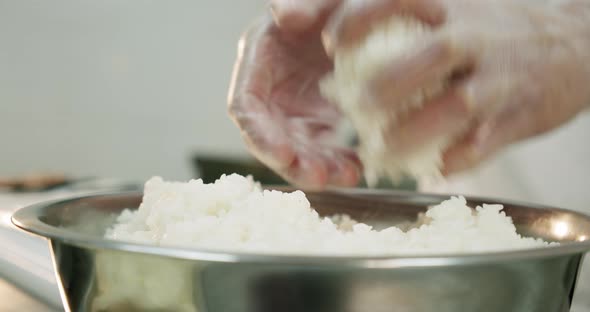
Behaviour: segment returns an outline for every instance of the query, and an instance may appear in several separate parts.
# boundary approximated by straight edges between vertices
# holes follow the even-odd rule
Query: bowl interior
[[[90,196],[61,201],[48,204],[41,204],[19,210],[13,217],[14,222],[23,229],[45,236],[55,237],[55,233],[46,233],[54,228],[74,234],[101,238],[108,227],[112,224],[119,213],[125,209],[136,209],[141,202],[141,193],[121,193]],[[409,192],[380,191],[360,189],[352,190],[323,192],[319,193],[307,192],[308,198],[316,210],[323,216],[346,214],[359,221],[381,228],[394,225],[407,229],[413,226],[421,215],[428,207],[448,198],[444,195],[434,195]],[[590,239],[590,217],[578,213],[561,209],[535,206],[504,201],[500,202],[488,199],[468,198],[469,205],[473,207],[486,203],[500,203],[504,205],[504,210],[513,220],[520,234],[552,241],[565,242],[582,242]],[[292,190],[281,186],[280,190],[287,191]]]

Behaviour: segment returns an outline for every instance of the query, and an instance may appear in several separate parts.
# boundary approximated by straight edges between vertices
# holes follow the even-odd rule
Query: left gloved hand
[[[338,4],[340,0],[312,0],[306,1],[276,0],[272,2],[274,19],[267,16],[252,26],[242,37],[229,95],[229,113],[240,129],[249,149],[256,157],[291,183],[306,189],[320,189],[328,185],[345,186],[354,186],[360,181],[360,162],[354,152],[345,147],[334,144],[332,140],[342,116],[336,107],[320,96],[318,82],[333,66],[325,52],[321,40],[321,30],[330,11]]]

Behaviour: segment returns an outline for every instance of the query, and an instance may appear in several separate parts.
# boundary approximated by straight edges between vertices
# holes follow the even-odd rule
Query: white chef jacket
[[[564,126],[544,135],[513,145],[475,169],[437,184],[421,186],[421,190],[428,192],[443,193],[452,193],[519,200],[575,210],[590,215],[590,113],[586,112]],[[579,282],[572,312],[590,312],[590,258],[586,259]]]

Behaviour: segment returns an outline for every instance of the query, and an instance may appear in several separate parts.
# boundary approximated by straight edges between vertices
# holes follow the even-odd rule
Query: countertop
[[[40,312],[59,312],[64,310],[62,308],[52,307],[30,294],[26,291],[18,287],[13,283],[0,277],[0,311],[9,312],[35,311]]]

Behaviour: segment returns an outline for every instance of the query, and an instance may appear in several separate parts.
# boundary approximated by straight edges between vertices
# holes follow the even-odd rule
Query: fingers
[[[358,185],[361,178],[361,162],[353,151],[346,149],[323,146],[320,142],[315,140],[307,133],[300,135],[286,132],[286,122],[256,113],[250,114],[244,113],[242,114],[234,114],[234,119],[241,129],[243,137],[250,150],[260,161],[279,174],[288,181],[302,188],[312,190],[320,190],[329,185],[347,187]]]
[[[332,153],[332,157],[327,158],[328,161],[329,185],[347,187],[356,186],[360,182],[362,169],[361,160],[357,157],[356,153],[351,150],[341,149],[335,149]]]
[[[282,127],[278,116],[254,111],[249,112],[238,110],[234,110],[231,115],[232,120],[234,121],[240,130],[242,136],[250,151],[263,163],[274,170],[279,171],[283,171],[290,167],[296,157],[296,153],[288,135]],[[254,98],[250,101],[256,101]]]
[[[304,188],[307,190],[322,190],[328,183],[328,173],[326,165],[320,157],[311,153],[299,154],[296,160],[288,170],[283,172],[283,176],[286,180],[299,187]]]
[[[295,152],[291,146],[284,129],[280,127],[279,115],[273,113],[267,104],[271,89],[272,74],[268,67],[260,64],[265,62],[264,48],[268,43],[268,38],[265,33],[268,24],[273,22],[267,18],[263,18],[250,28],[241,39],[238,48],[238,57],[235,64],[228,95],[228,112],[230,117],[239,128],[246,143],[254,154],[266,165],[275,170],[284,170],[290,166],[295,156]]]
[[[471,67],[473,62],[472,57],[449,36],[440,34],[429,38],[426,44],[410,55],[395,59],[392,63],[380,72],[369,82],[368,93],[373,103],[385,106],[388,110],[394,105],[401,105],[405,103],[398,99],[409,99],[418,95],[428,98],[434,95],[425,92],[431,92],[439,90],[430,90],[429,88],[439,87],[441,83],[450,79],[453,74],[460,71],[465,72],[467,68]]]
[[[405,155],[417,151],[424,146],[442,138],[456,139],[458,136],[461,140],[445,151],[443,157],[444,168],[442,170],[445,175],[471,168],[481,161],[497,145],[488,139],[497,126],[490,122],[471,130],[475,121],[481,118],[481,105],[485,105],[489,99],[478,96],[479,84],[474,84],[470,76],[465,79],[459,82],[443,94],[430,101],[425,102],[423,107],[419,110],[415,110],[390,127],[385,138],[387,143],[396,148],[396,152]],[[506,134],[510,133],[511,129],[507,129]],[[467,131],[467,135],[460,136]]]
[[[288,121],[281,115],[265,104],[264,92],[252,92],[252,86],[245,83],[251,77],[244,79],[235,89],[240,91],[230,96],[229,112],[232,119],[240,129],[243,138],[252,154],[264,164],[278,173],[286,180],[302,188],[320,190],[329,185],[338,186],[356,186],[360,179],[361,164],[355,153],[349,150],[322,146],[321,141],[322,133],[333,130],[331,125],[324,120],[309,120],[302,118],[292,118]]]
[[[461,141],[456,143],[446,151],[443,157],[444,169],[444,174],[448,175],[471,169],[506,146],[517,141],[534,136],[550,129],[538,115],[542,111],[537,100],[529,95],[527,91],[514,83],[510,76],[503,75],[501,80],[495,79],[486,72],[480,72],[461,87],[463,95],[471,104],[475,120],[479,120],[474,128],[468,132]]]
[[[265,36],[270,20],[266,17],[259,20],[246,31],[239,40],[236,60],[233,69],[227,98],[228,110],[230,116],[243,112],[255,110],[258,111],[267,109],[264,101],[270,93],[272,73],[268,67],[258,64],[265,61],[264,51],[264,47],[269,44],[269,39]]]
[[[361,178],[361,168],[360,161],[354,152],[346,149],[317,146],[305,146],[298,150],[296,159],[287,171],[279,172],[286,180],[297,186],[306,190],[321,190],[329,186],[351,187],[358,185]]]
[[[464,139],[457,143],[446,151],[443,157],[444,167],[443,173],[447,175],[458,173],[473,168],[489,157],[511,144],[530,137],[543,133],[549,129],[540,124],[538,120],[522,105],[510,106],[515,109],[507,109],[498,114],[493,115],[473,129],[466,135]]]
[[[474,110],[471,101],[462,94],[460,86],[447,92],[443,95],[431,101],[426,103],[422,109],[413,112],[405,118],[396,123],[387,131],[386,142],[396,148],[397,152],[404,154],[413,152],[428,143],[444,134],[449,136],[453,136],[463,130],[470,121]]]
[[[481,126],[472,129],[463,139],[456,143],[448,149],[447,149],[443,155],[443,167],[442,171],[443,175],[447,176],[467,170],[474,167],[485,159],[486,155],[481,144],[481,139],[489,130],[489,125]]]
[[[451,107],[448,112],[442,113],[442,122],[433,122],[434,126],[430,126],[430,132],[434,134],[436,130],[431,128],[437,127],[442,131],[456,131],[454,132],[448,132],[454,140],[458,140],[444,151],[443,156],[443,166],[442,171],[443,175],[448,175],[473,168],[487,156],[489,147],[484,147],[483,142],[485,142],[496,126],[488,117],[490,113],[489,108],[493,103],[499,99],[493,95],[493,85],[488,84],[482,84],[481,72],[474,72],[472,76],[468,76],[457,85],[454,89],[455,98],[448,107]],[[453,119],[450,115],[454,115],[458,118]],[[453,121],[457,123],[455,126],[452,125]],[[435,111],[436,107],[431,110]]]
[[[399,15],[412,16],[429,25],[436,26],[444,22],[445,17],[445,13],[443,8],[437,0],[373,0],[371,1],[349,1],[339,7],[331,18],[324,32],[324,43],[328,51],[332,51],[337,47],[345,47],[355,43],[364,38],[374,25],[394,15]]]
[[[316,26],[320,26],[325,20],[327,15],[337,7],[337,6],[343,0],[324,0],[320,1],[316,0],[271,0],[271,11],[277,25],[283,30],[298,33],[304,32]]]

